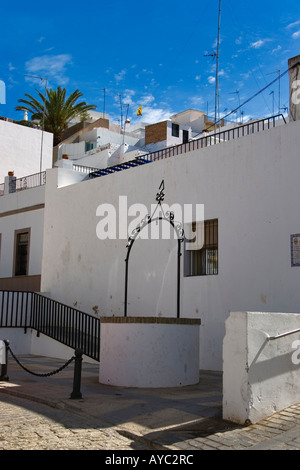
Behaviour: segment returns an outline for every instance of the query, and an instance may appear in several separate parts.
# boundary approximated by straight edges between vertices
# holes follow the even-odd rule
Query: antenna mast
[[[103,110],[103,119],[105,116],[105,104],[106,94],[106,90],[107,89],[103,88],[104,95]]]
[[[120,93],[117,94],[119,95],[117,95],[119,99],[120,103],[120,110],[121,114],[120,125],[120,134],[122,133],[123,123],[123,113],[122,98]]]
[[[218,109],[218,104],[219,84],[219,56],[220,36],[220,30],[221,10],[221,0],[219,0],[219,10],[218,29],[217,47],[216,60],[216,82],[215,101],[215,131],[216,133],[216,128]]]

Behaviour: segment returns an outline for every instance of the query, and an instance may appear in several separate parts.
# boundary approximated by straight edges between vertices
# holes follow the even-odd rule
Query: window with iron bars
[[[201,230],[202,234],[202,238],[201,243],[196,244],[196,248],[189,249],[194,246],[185,242],[184,257],[184,277],[192,276],[209,275],[214,275],[218,274],[218,219],[213,219],[211,220],[207,220],[203,222],[193,222],[191,225],[191,239],[193,238],[193,234],[197,235]],[[196,249],[198,245],[200,249]],[[200,231],[199,228],[198,224],[200,224]]]

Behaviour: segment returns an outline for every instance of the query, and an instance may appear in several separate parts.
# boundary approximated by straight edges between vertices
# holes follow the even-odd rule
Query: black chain
[[[31,371],[21,364],[21,363],[13,353],[10,347],[8,345],[8,350],[9,350],[12,356],[15,360],[20,366],[22,368],[27,372],[33,375],[41,377],[48,377],[60,372],[61,371],[69,365],[75,358],[74,356],[69,360],[62,366],[56,370],[53,371],[49,373],[39,374],[32,371]]]

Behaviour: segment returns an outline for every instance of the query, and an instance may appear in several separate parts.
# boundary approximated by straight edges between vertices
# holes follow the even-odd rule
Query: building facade
[[[300,120],[268,119],[251,123],[195,141],[191,140],[161,152],[145,155],[146,164],[118,167],[117,171],[89,175],[74,171],[73,165],[46,170],[46,185],[0,197],[2,245],[0,256],[1,275],[16,277],[19,266],[15,260],[20,252],[22,273],[27,265],[27,275],[34,275],[39,264],[41,277],[39,290],[56,300],[98,317],[122,316],[126,315],[140,317],[176,317],[179,303],[180,318],[200,319],[200,369],[222,370],[222,352],[226,321],[231,311],[299,313],[300,300],[300,222],[298,204],[300,193],[298,178],[300,170],[299,150]],[[181,223],[185,233],[178,257],[178,239],[164,226],[166,219],[178,228]],[[143,227],[132,246],[128,265],[129,237],[141,223]],[[164,211],[163,221],[158,215],[151,224],[144,224],[157,208]],[[158,205],[163,187],[163,201]],[[37,262],[31,256],[34,248]]]
[[[53,136],[51,133],[14,123],[6,120],[0,119],[0,153],[1,157],[0,174],[0,185],[9,172],[14,172],[15,177],[22,177],[38,173],[52,167],[53,153]]]
[[[169,206],[204,206],[204,237],[202,247],[192,253],[183,246],[180,271],[181,285],[181,317],[201,319],[200,336],[200,367],[208,369],[222,369],[222,344],[226,319],[231,311],[278,311],[295,312],[299,310],[300,295],[299,290],[300,270],[292,255],[295,241],[300,230],[297,202],[300,195],[297,181],[300,168],[298,153],[299,120],[198,150],[157,161],[132,169],[58,188],[59,168],[48,171],[45,198],[44,239],[41,289],[56,299],[100,316],[124,316],[124,286],[127,237],[145,214],[137,212],[142,204],[149,214],[162,179],[165,186],[165,203]],[[130,261],[128,296],[128,316],[176,316],[176,276],[177,262],[176,239],[145,238],[135,241]]]

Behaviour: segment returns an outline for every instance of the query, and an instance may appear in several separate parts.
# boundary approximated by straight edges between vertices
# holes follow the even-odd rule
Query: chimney
[[[300,55],[291,58],[288,62],[289,72],[289,78],[290,82],[289,93],[290,100],[289,105],[289,117],[290,121],[295,121],[300,119]]]

